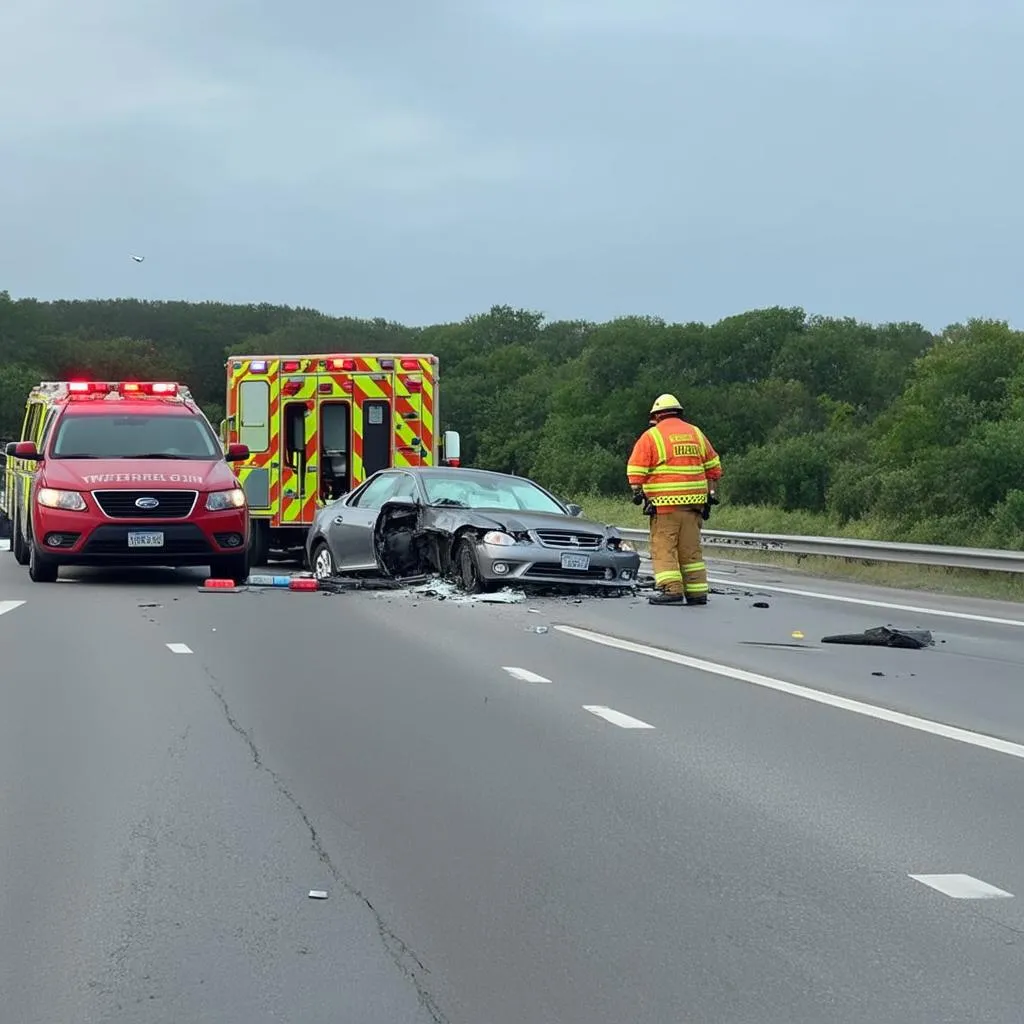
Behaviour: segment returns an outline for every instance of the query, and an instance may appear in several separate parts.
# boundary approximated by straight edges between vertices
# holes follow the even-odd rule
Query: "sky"
[[[279,303],[416,324],[456,321],[502,303],[542,311],[548,318],[602,320],[631,313],[705,322],[767,305],[801,306],[812,314],[920,322],[933,329],[980,315],[1024,326],[1024,133],[1019,129],[1024,101],[1024,5],[1015,0],[295,0],[4,0],[0,6],[0,290],[44,299],[125,297]]]

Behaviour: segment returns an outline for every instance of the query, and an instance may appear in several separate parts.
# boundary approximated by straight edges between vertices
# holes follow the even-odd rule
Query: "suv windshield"
[[[456,471],[451,474],[425,474],[422,480],[430,504],[447,504],[476,509],[500,509],[551,513],[566,515],[566,511],[552,498],[537,486],[525,479],[481,474],[461,474]]]
[[[114,415],[91,413],[65,415],[60,422],[52,450],[53,458],[138,458],[142,457],[205,460],[220,459],[223,453],[215,435],[204,420],[198,416],[140,414]]]

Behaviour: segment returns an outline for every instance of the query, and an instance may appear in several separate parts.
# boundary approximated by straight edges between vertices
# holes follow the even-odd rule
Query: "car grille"
[[[104,513],[110,518],[138,520],[143,519],[181,519],[189,516],[197,500],[198,492],[194,490],[103,490],[93,492],[93,496]],[[154,508],[140,508],[135,504],[141,498],[152,498],[160,503]]]
[[[562,530],[538,530],[535,535],[539,543],[544,547],[577,550],[593,550],[599,548],[603,540],[603,536],[587,533],[578,533]]]

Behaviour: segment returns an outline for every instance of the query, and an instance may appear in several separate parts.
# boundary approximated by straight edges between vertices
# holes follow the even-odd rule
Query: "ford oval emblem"
[[[156,509],[159,505],[159,500],[153,497],[141,497],[135,501],[136,508],[145,509]]]

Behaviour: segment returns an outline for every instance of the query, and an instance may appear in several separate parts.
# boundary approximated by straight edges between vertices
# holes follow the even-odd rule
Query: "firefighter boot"
[[[684,595],[681,593],[675,593],[662,590],[658,590],[648,598],[648,602],[653,605],[668,604],[684,604]]]

